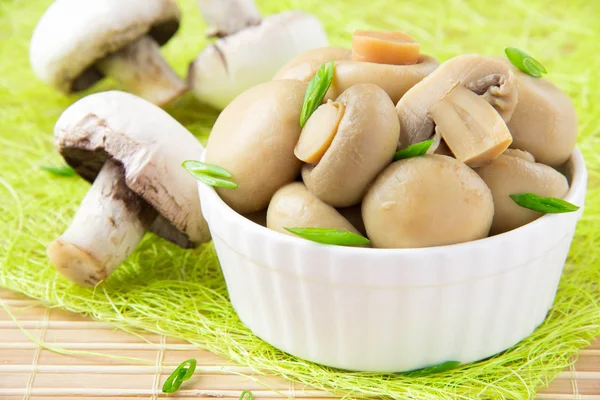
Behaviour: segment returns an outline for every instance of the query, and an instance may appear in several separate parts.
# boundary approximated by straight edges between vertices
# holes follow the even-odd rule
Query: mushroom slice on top
[[[189,67],[188,82],[198,99],[221,110],[238,95],[253,86],[271,80],[279,68],[298,55],[315,48],[328,45],[327,35],[319,20],[311,14],[299,11],[290,11],[266,17],[258,24],[241,27],[244,21],[252,21],[255,16],[254,11],[246,15],[243,11],[248,4],[254,2],[247,0],[226,1],[223,9],[223,0],[201,0],[200,4],[206,8],[210,2],[212,9],[219,9],[222,18],[214,22],[220,34],[227,34],[207,46]],[[225,9],[232,8],[232,18],[238,22],[227,28]],[[233,7],[233,3],[243,3],[238,7]],[[239,29],[232,33],[234,25]]]
[[[187,89],[186,84],[178,77],[161,56],[159,48],[173,36],[179,27],[180,12],[174,0],[102,0],[92,1],[70,0],[57,0],[46,10],[35,29],[30,44],[30,61],[34,71],[39,78],[51,86],[65,93],[77,92],[86,89],[107,75],[113,76],[126,89],[158,105],[165,105],[176,98]]]
[[[428,76],[409,90],[396,105],[401,127],[400,147],[404,148],[410,145],[430,138],[434,132],[434,122],[430,113],[433,105],[443,100],[454,89],[458,86],[463,86],[480,96],[493,106],[505,122],[509,121],[517,105],[518,95],[514,70],[508,59],[497,57],[490,57],[478,55],[460,55],[445,62]]]
[[[360,203],[368,186],[375,178],[393,159],[399,135],[399,126],[394,105],[382,88],[372,84],[358,84],[347,89],[335,102],[321,105],[308,120],[302,131],[296,152],[304,160],[310,161],[314,160],[316,164],[305,164],[302,169],[302,177],[308,189],[322,200],[335,207],[348,207]],[[339,105],[338,110],[344,109],[340,119],[339,112],[321,112],[331,107],[333,103]],[[310,146],[303,147],[305,141],[310,142]],[[329,122],[322,120],[329,117]],[[314,123],[313,118],[319,122]]]
[[[565,196],[569,188],[566,177],[551,167],[534,161],[531,155],[525,152],[517,152],[510,150],[490,163],[475,170],[485,182],[492,192],[494,201],[495,213],[491,229],[491,234],[498,234],[512,230],[533,221],[544,214],[517,205],[509,196],[513,194],[526,193],[534,193],[540,196],[560,198]]]
[[[293,182],[283,187],[277,191],[271,200],[267,212],[267,227],[284,234],[295,236],[284,228],[328,228],[349,231],[358,234],[360,234],[356,228],[334,208],[325,203],[308,191],[304,184],[300,182]]]
[[[368,235],[374,247],[387,248],[417,248],[453,244],[475,240],[486,237],[489,231],[494,213],[494,206],[490,190],[479,176],[465,164],[450,157],[439,155],[424,155],[394,162],[382,172],[368,190],[362,205],[362,213]]]
[[[67,230],[56,240],[49,245],[47,250],[51,263],[63,274],[78,284],[92,286],[105,279],[133,252],[145,233],[149,229],[182,247],[193,247],[211,239],[208,227],[201,214],[197,191],[197,182],[181,166],[183,160],[199,158],[204,148],[186,129],[161,109],[128,93],[113,91],[90,95],[73,104],[61,116],[55,126],[54,135],[56,147],[69,165],[81,176],[93,184]]]
[[[299,81],[287,80],[285,81],[270,81],[256,86],[246,91],[237,97],[222,111],[214,125],[209,138],[206,151],[206,162],[220,166],[233,175],[232,179],[238,186],[235,190],[220,188],[216,188],[218,194],[232,209],[241,214],[252,213],[266,208],[274,193],[282,186],[295,180],[299,174],[302,162],[294,156],[294,148],[300,135],[301,129],[299,122],[307,84]]]

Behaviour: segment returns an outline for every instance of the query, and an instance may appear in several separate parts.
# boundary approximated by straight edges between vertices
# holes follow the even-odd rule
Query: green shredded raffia
[[[39,83],[28,66],[28,43],[33,27],[50,0],[9,0],[0,2],[0,230],[0,285],[45,301],[48,305],[86,314],[129,331],[143,329],[183,339],[263,373],[278,375],[346,397],[385,396],[407,399],[525,399],[574,361],[574,355],[600,333],[600,267],[600,124],[600,81],[596,75],[600,67],[600,28],[595,17],[600,14],[600,3],[583,0],[508,0],[499,7],[490,7],[488,0],[452,0],[431,2],[419,8],[409,1],[371,0],[368,7],[356,0],[315,0],[257,1],[262,12],[268,14],[295,7],[317,14],[326,25],[332,44],[348,46],[353,29],[402,29],[420,41],[424,51],[444,60],[459,53],[478,53],[502,56],[505,46],[523,47],[543,60],[550,74],[546,76],[570,95],[578,111],[580,131],[579,144],[589,168],[589,187],[584,216],[579,225],[555,303],[543,325],[528,338],[506,352],[485,361],[422,377],[343,372],[303,361],[276,350],[248,332],[231,307],[212,243],[192,251],[178,248],[148,234],[136,251],[103,287],[93,290],[76,287],[59,277],[48,264],[44,247],[66,227],[89,186],[81,179],[64,179],[40,172],[39,165],[59,165],[62,161],[53,149],[51,132],[58,115],[79,96],[66,97]],[[183,77],[189,63],[203,46],[204,27],[194,0],[180,0],[184,17],[181,32],[162,52]],[[167,109],[204,142],[218,113],[203,106],[188,94]],[[117,87],[111,80],[92,88],[98,91]]]

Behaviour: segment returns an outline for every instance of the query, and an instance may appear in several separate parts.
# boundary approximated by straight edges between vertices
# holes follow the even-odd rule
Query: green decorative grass
[[[253,336],[239,321],[227,299],[226,289],[211,243],[193,251],[182,250],[148,234],[137,250],[106,284],[93,290],[76,287],[59,277],[46,261],[45,246],[67,226],[88,187],[80,178],[54,176],[39,167],[61,165],[61,159],[53,149],[51,134],[55,120],[77,97],[60,95],[37,81],[28,66],[28,41],[34,25],[50,0],[2,0],[0,10],[0,285],[42,300],[53,306],[89,315],[128,330],[144,329],[181,338],[254,369],[286,377],[345,397],[384,396],[407,399],[526,399],[574,360],[573,356],[600,332],[600,179],[600,74],[600,26],[596,20],[600,12],[600,2],[584,0],[511,0],[495,3],[485,0],[453,0],[424,2],[389,0],[315,0],[259,1],[260,9],[266,14],[290,8],[300,8],[317,14],[325,24],[333,44],[348,45],[352,30],[376,28],[405,30],[422,42],[422,50],[443,60],[460,53],[503,54],[504,48],[511,45],[525,50],[547,67],[548,77],[566,91],[575,102],[580,120],[579,145],[586,159],[590,175],[586,209],[575,238],[554,307],[543,325],[534,334],[510,350],[491,359],[435,375],[409,376],[341,372],[306,362],[280,352]],[[163,52],[182,76],[190,60],[202,49],[204,28],[193,0],[180,1],[185,17],[181,31]],[[217,114],[187,95],[167,109],[204,142]],[[99,91],[115,87],[113,82],[107,81],[92,90]]]

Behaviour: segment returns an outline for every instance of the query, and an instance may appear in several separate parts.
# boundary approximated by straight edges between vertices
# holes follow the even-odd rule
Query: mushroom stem
[[[172,69],[163,58],[158,44],[148,36],[144,36],[116,52],[110,54],[104,59],[98,62],[96,66],[102,73],[115,79],[127,90],[159,106],[164,106],[178,97],[187,90],[187,85]]]
[[[224,37],[237,32],[249,26],[258,25],[261,21],[261,16],[253,0],[198,0],[198,5],[205,21],[209,25],[209,29],[207,33],[207,37]]]
[[[93,286],[104,279],[128,257],[138,245],[157,214],[155,210],[128,188],[125,182],[123,166],[109,159],[103,166],[89,191],[83,200],[71,224],[59,238],[48,245],[47,252],[51,263],[60,272],[76,283],[86,286]]]

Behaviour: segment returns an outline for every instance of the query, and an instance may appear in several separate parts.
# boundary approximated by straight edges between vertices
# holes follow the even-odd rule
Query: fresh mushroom
[[[334,208],[325,203],[308,191],[305,185],[300,182],[294,182],[282,187],[276,192],[269,204],[267,212],[267,227],[274,230],[285,234],[293,235],[284,228],[326,228],[350,231],[357,234],[360,234],[356,228]]]
[[[490,190],[479,176],[465,164],[450,157],[439,155],[423,155],[394,162],[381,173],[369,189],[363,201],[362,213],[368,235],[374,247],[387,248],[415,248],[453,244],[475,240],[486,237],[489,231],[494,213],[494,206]]]
[[[239,186],[235,189],[217,188],[217,192],[226,203],[237,212],[243,214],[256,212],[267,207],[274,193],[282,186],[295,180],[300,171],[301,163],[294,155],[294,148],[300,135],[301,129],[299,122],[307,84],[293,80],[271,81],[256,86],[246,91],[237,97],[222,111],[214,125],[209,138],[206,151],[206,162],[220,166],[232,174],[232,179]]]
[[[497,234],[509,231],[531,222],[540,217],[541,213],[519,206],[508,196],[512,194],[525,193],[533,193],[542,196],[561,198],[565,196],[569,188],[567,180],[564,175],[549,166],[535,162],[531,154],[524,152],[516,152],[512,150],[502,155],[490,163],[475,170],[491,190],[494,201],[495,213],[491,229],[491,234]]]
[[[253,86],[272,79],[275,74],[285,63],[308,50],[328,45],[327,36],[319,20],[310,14],[299,11],[290,11],[266,17],[262,22],[252,0],[200,0],[199,4],[207,22],[211,25],[211,32],[221,37],[206,47],[189,67],[188,82],[196,96],[202,101],[221,110],[238,95]]]
[[[510,63],[504,58],[475,55],[460,55],[445,62],[437,69],[407,92],[398,103],[397,108],[401,128],[400,147],[403,148],[415,143],[429,139],[434,133],[435,124],[431,114],[432,107],[446,99],[448,108],[454,107],[457,103],[448,98],[454,90],[465,97],[465,93],[459,86],[465,87],[481,97],[481,103],[471,96],[470,109],[463,113],[458,111],[447,115],[455,119],[461,118],[460,125],[464,126],[474,117],[482,118],[478,121],[483,123],[487,120],[496,127],[500,122],[490,114],[483,104],[483,100],[492,105],[500,115],[505,122],[509,121],[517,105],[518,95],[514,70]],[[496,131],[499,137],[491,143],[506,143],[506,132],[503,128]],[[443,116],[439,114],[437,123],[445,126],[453,122],[440,120]],[[452,143],[447,143],[454,153],[463,152],[461,148],[453,148]],[[448,133],[449,129],[444,128],[441,133]],[[472,112],[483,113],[483,118]],[[494,151],[501,153],[501,146]],[[467,143],[458,143],[458,147],[463,146]],[[484,148],[474,152],[485,152]]]
[[[415,64],[411,64],[414,54],[404,52],[401,47],[397,53],[383,57],[379,50],[386,47],[395,48],[394,44],[398,42],[397,33],[387,32],[376,33],[372,32],[357,31],[353,42],[354,46],[360,46],[360,54],[369,53],[369,57],[362,61],[353,59],[353,51],[337,47],[331,47],[315,50],[304,54],[293,60],[277,72],[274,79],[297,79],[308,82],[316,72],[320,65],[326,61],[335,60],[335,72],[332,84],[325,99],[334,99],[347,89],[359,83],[370,83],[382,87],[395,105],[406,92],[437,68],[439,64],[436,59],[420,53]],[[364,35],[378,35],[384,38],[378,41],[368,41],[365,45]],[[389,61],[404,62],[398,65],[381,63],[372,61]],[[369,49],[368,45],[377,47],[375,49]],[[379,54],[381,58],[372,58]],[[354,52],[356,59],[357,48]],[[362,40],[357,40],[358,36]]]
[[[302,167],[302,177],[308,189],[322,200],[335,207],[347,207],[360,203],[368,186],[375,178],[393,159],[399,136],[399,125],[394,105],[384,90],[373,84],[358,84],[347,89],[337,100],[320,106],[309,119],[304,127],[296,148],[296,156],[307,163]]]
[[[161,109],[128,93],[114,91],[94,94],[81,99],[68,108],[57,121],[54,133],[56,147],[69,165],[82,177],[93,184],[80,206],[71,224],[63,234],[49,245],[47,250],[51,263],[63,274],[78,284],[92,286],[105,279],[132,253],[148,229],[183,247],[193,247],[210,239],[208,227],[201,214],[197,191],[197,182],[180,166],[184,160],[198,158],[203,151],[202,145],[181,125]]]
[[[167,42],[179,28],[180,12],[174,0],[102,0],[92,1],[70,0],[56,0],[44,13],[34,31],[30,47],[30,61],[36,75],[47,84],[65,93],[77,92],[86,89],[107,75],[113,77],[126,89],[158,105],[166,105],[186,90],[186,84],[179,78],[162,57],[159,47]]]
[[[517,78],[516,82],[519,102],[508,125],[513,138],[512,147],[530,152],[538,162],[554,167],[558,167],[569,159],[575,146],[577,138],[577,118],[575,109],[569,96],[545,79],[532,77],[512,67]]]

